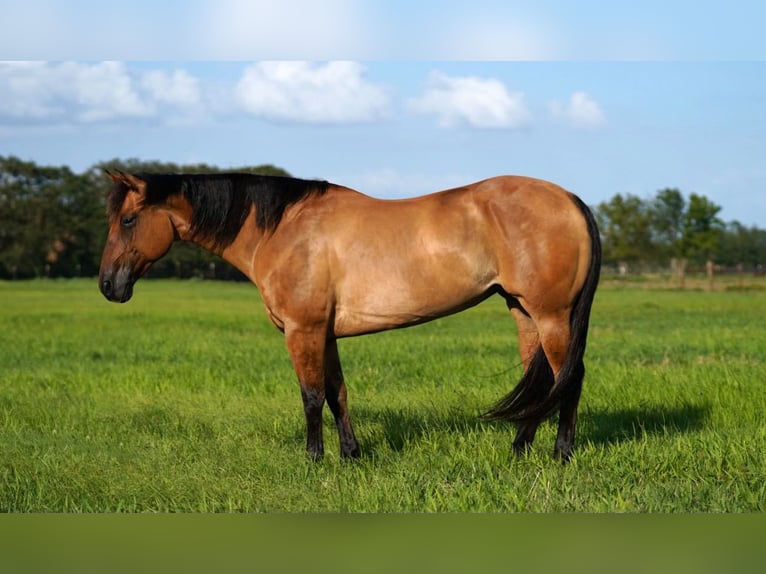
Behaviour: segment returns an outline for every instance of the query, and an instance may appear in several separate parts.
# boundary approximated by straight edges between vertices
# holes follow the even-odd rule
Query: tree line
[[[114,159],[96,164],[83,173],[77,174],[67,167],[42,166],[13,157],[0,157],[0,279],[18,279],[38,277],[96,276],[108,227],[105,211],[106,197],[112,183],[104,174],[104,169],[119,169],[129,172],[215,172],[220,168],[204,164],[177,164],[164,162]],[[601,230],[605,267],[631,272],[675,266],[682,274],[688,266],[704,266],[709,260],[722,267],[756,270],[766,263],[766,231],[734,221],[726,223],[719,218],[720,207],[705,197],[694,193],[686,196],[678,189],[667,188],[648,198],[619,194],[593,207]],[[242,278],[241,274],[217,257],[189,244],[178,242],[151,270],[151,276],[181,277]],[[287,170],[268,164],[236,170],[267,175],[290,176]]]
[[[683,277],[687,267],[701,268],[712,264],[721,268],[760,272],[766,263],[766,231],[755,226],[746,226],[737,221],[725,222],[718,216],[722,208],[703,195],[692,193],[686,196],[676,188],[666,188],[656,192],[652,197],[644,198],[631,194],[618,194],[594,207],[594,213],[598,221],[603,244],[603,260],[605,265],[624,270],[671,269]]]

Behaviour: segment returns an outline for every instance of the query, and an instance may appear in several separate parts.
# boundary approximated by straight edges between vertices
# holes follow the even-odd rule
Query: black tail
[[[591,241],[591,255],[588,273],[582,288],[574,304],[570,318],[570,340],[565,359],[558,377],[554,380],[552,369],[541,347],[538,348],[529,367],[515,388],[483,414],[483,418],[493,420],[503,420],[521,423],[530,423],[539,422],[552,415],[558,408],[561,401],[566,395],[580,392],[585,370],[583,360],[586,344],[591,308],[600,275],[601,263],[601,247],[599,231],[594,217],[590,209],[577,196],[571,195],[573,199],[585,218]]]

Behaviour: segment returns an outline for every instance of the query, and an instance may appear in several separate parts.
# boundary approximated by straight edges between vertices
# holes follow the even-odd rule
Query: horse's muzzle
[[[132,297],[134,281],[129,270],[120,268],[116,272],[108,270],[102,273],[99,279],[99,287],[102,293],[109,301],[122,303],[126,302]]]

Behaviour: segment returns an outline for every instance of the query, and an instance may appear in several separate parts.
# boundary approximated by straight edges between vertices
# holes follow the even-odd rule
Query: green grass
[[[268,322],[256,289],[252,285],[194,281],[142,281],[128,305],[109,304],[101,297],[93,280],[0,283],[0,512],[257,512],[270,511],[431,512],[435,511],[522,512],[749,512],[766,510],[765,347],[766,291],[716,292],[604,288],[594,306],[575,457],[566,467],[551,458],[556,425],[543,424],[532,450],[523,458],[511,458],[512,426],[482,422],[476,415],[515,385],[520,374],[515,329],[501,299],[491,300],[466,312],[419,327],[340,341],[340,351],[349,388],[350,408],[364,457],[352,463],[339,461],[337,439],[329,412],[325,418],[326,459],[315,465],[304,457],[304,424],[299,392],[281,334]]]

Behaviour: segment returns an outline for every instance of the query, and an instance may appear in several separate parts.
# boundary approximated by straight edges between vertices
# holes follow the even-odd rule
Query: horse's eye
[[[134,214],[129,214],[131,215],[126,215],[122,216],[120,222],[122,227],[127,228],[134,226],[138,217]]]

